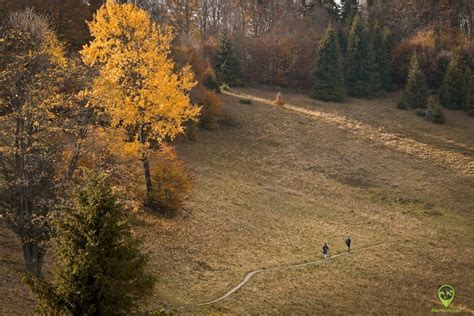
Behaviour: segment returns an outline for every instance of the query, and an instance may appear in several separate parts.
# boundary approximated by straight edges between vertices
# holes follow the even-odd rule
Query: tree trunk
[[[150,170],[149,161],[148,157],[143,157],[142,161],[143,161],[144,174],[145,176],[147,193],[147,197],[150,197],[152,192],[152,186],[151,175]]]
[[[37,276],[40,277],[42,273],[42,269],[43,261],[45,253],[45,250],[37,244],[33,242],[23,243],[22,248],[23,256],[25,260],[27,270]]]
[[[81,128],[80,132],[75,144],[72,156],[70,160],[68,168],[66,173],[65,180],[68,181],[71,179],[77,167],[77,164],[79,160],[82,148],[82,144],[87,135],[88,130],[87,127],[83,127],[85,128]]]

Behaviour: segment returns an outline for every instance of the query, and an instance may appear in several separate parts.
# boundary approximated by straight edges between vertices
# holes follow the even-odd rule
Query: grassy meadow
[[[442,308],[436,293],[441,284],[451,284],[457,291],[452,307],[468,313],[474,313],[474,246],[473,212],[474,204],[474,121],[462,112],[446,111],[446,125],[440,126],[430,123],[412,113],[395,109],[397,94],[370,101],[351,99],[345,104],[319,103],[297,93],[283,92],[287,108],[254,99],[252,104],[241,104],[240,99],[257,97],[270,101],[275,98],[276,90],[243,88],[231,91],[245,96],[220,94],[223,105],[221,128],[216,131],[199,131],[197,142],[180,140],[175,147],[193,176],[194,190],[186,209],[175,217],[164,218],[145,213],[137,214],[135,229],[145,242],[145,248],[150,254],[150,268],[159,278],[154,295],[147,303],[148,310],[172,310],[185,314],[407,314],[430,314],[432,308]],[[20,281],[23,263],[17,238],[3,226],[0,230],[0,314],[31,314],[34,309],[34,300]],[[248,271],[313,261],[321,258],[321,247],[326,241],[334,254],[345,251],[344,239],[351,234],[354,250],[386,242],[386,245],[305,267],[258,274],[242,288],[225,300],[205,307],[192,305],[218,298],[240,282]]]

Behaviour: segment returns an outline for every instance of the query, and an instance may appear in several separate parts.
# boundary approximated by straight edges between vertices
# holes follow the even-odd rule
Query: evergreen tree
[[[472,116],[474,115],[474,75],[471,70],[470,68],[467,68],[464,75],[464,102],[465,108],[468,114]]]
[[[220,82],[230,85],[234,85],[239,73],[239,63],[237,59],[234,54],[233,46],[230,38],[227,32],[223,32],[220,37],[217,52],[215,59],[215,68],[217,76]]]
[[[401,107],[421,108],[425,108],[427,104],[428,100],[426,79],[424,74],[421,68],[419,60],[416,54],[414,54],[411,59],[410,68],[405,89],[404,95],[400,103]]]
[[[373,41],[372,46],[373,55],[374,61],[372,78],[373,84],[372,84],[374,89],[377,90],[380,88],[387,90],[391,89],[390,65],[388,61],[388,53],[387,42],[383,33],[383,31],[380,27],[376,27]]]
[[[330,26],[327,31],[325,38],[320,42],[319,55],[316,65],[315,76],[313,86],[313,97],[325,101],[332,101],[339,102],[343,100],[344,96],[344,81],[341,69],[340,59],[340,55],[336,33],[332,27]]]
[[[463,90],[464,82],[464,74],[461,59],[459,52],[452,57],[450,61],[446,72],[441,90],[440,101],[441,105],[448,108],[453,109],[464,109],[464,98],[465,98]]]
[[[359,10],[359,0],[341,0],[339,6],[339,11],[338,9],[340,26],[337,33],[339,45],[342,55],[345,56],[347,52],[348,46],[348,39],[349,35],[354,19],[357,15]]]
[[[134,239],[131,232],[130,218],[112,191],[109,179],[104,174],[89,174],[74,194],[75,201],[71,207],[67,209],[55,223],[57,236],[53,245],[56,265],[51,284],[43,279],[28,276],[25,280],[39,299],[39,312],[43,314],[66,315],[127,315],[137,309],[139,300],[152,292],[154,278],[144,272],[147,258],[139,252],[139,241]]]
[[[373,93],[372,80],[372,57],[369,45],[367,33],[363,24],[360,20],[360,16],[356,16],[353,23],[349,37],[346,66],[347,70],[347,87],[349,95],[359,97],[365,97],[369,96]]]
[[[357,15],[359,10],[359,0],[341,0],[340,3],[340,18],[342,22],[350,27],[352,24],[354,19]]]

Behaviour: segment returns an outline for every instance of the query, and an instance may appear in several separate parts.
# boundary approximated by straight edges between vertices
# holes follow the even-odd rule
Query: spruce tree
[[[218,79],[221,83],[221,84],[234,85],[238,77],[240,65],[237,59],[235,56],[233,47],[232,42],[227,32],[223,32],[219,39],[219,42],[217,52],[215,59],[215,68]]]
[[[25,280],[39,299],[39,312],[43,314],[88,315],[127,315],[137,310],[139,300],[152,292],[154,278],[145,273],[146,257],[140,253],[138,241],[132,236],[129,216],[111,189],[111,183],[104,174],[89,174],[84,182],[74,193],[74,202],[55,223],[56,237],[53,246],[56,264],[51,283],[29,275]]]
[[[319,51],[319,56],[317,60],[312,94],[314,98],[326,101],[342,102],[344,95],[344,82],[341,68],[340,55],[336,33],[332,27],[330,26],[327,31],[325,38],[321,41]]]
[[[353,23],[349,36],[346,66],[347,70],[347,88],[349,95],[357,97],[366,97],[373,94],[372,79],[372,67],[373,69],[372,61],[373,61],[369,45],[368,36],[364,26],[359,16],[356,16]]]
[[[373,55],[374,61],[372,78],[373,82],[373,86],[374,90],[378,90],[380,88],[387,90],[391,88],[390,65],[388,61],[388,51],[387,42],[383,33],[383,31],[380,27],[376,26],[375,32],[372,44],[373,50]]]
[[[354,19],[357,15],[359,10],[359,0],[341,0],[339,6],[339,18],[340,26],[338,29],[337,35],[340,49],[343,56],[346,56],[348,47],[348,39],[349,35]]]
[[[404,94],[400,103],[400,107],[422,108],[426,108],[428,100],[428,96],[426,80],[425,76],[421,68],[419,60],[416,54],[414,54],[411,59],[410,68],[408,76]]]
[[[357,15],[359,10],[359,0],[341,0],[340,3],[340,18],[342,22],[350,27],[352,24],[354,19]]]
[[[464,75],[464,102],[465,108],[468,114],[472,116],[474,116],[474,75],[471,70],[470,68],[467,68]]]
[[[444,107],[452,109],[464,109],[464,98],[465,98],[463,90],[464,82],[464,71],[462,66],[461,57],[458,53],[452,57],[450,61],[444,78],[442,87],[441,89],[440,102]]]

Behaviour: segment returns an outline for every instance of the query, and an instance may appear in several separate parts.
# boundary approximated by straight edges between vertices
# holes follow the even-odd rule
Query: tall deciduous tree
[[[139,301],[151,293],[155,279],[145,272],[147,258],[140,252],[138,240],[134,238],[131,232],[130,217],[112,191],[113,184],[105,174],[90,173],[80,184],[74,193],[74,200],[71,206],[65,209],[55,223],[54,255],[56,265],[51,283],[39,278],[31,276],[25,279],[39,300],[39,312],[50,315],[126,315],[137,310]]]
[[[173,61],[169,58],[172,33],[171,28],[159,26],[151,20],[148,13],[132,4],[120,4],[108,0],[97,12],[93,21],[89,23],[90,31],[94,39],[81,51],[85,64],[99,67],[99,74],[94,83],[94,95],[101,99],[111,117],[111,127],[121,129],[127,141],[127,147],[139,153],[143,166],[147,191],[147,200],[151,202],[153,188],[150,171],[149,152],[155,145],[171,139],[183,132],[185,122],[198,117],[200,109],[190,104],[189,92],[195,85],[194,77],[189,67],[184,67],[179,73],[175,72]]]
[[[427,88],[426,79],[424,74],[421,68],[418,57],[415,53],[411,58],[410,69],[408,76],[404,94],[400,103],[403,107],[420,108],[425,108],[428,102]]]
[[[239,63],[237,59],[234,54],[233,45],[228,33],[225,30],[220,36],[216,55],[215,60],[215,68],[217,76],[220,81],[229,85],[233,85],[238,76],[239,70]]]
[[[63,121],[60,109],[66,104],[62,90],[65,74],[64,70],[67,62],[64,56],[63,48],[50,28],[45,18],[37,15],[32,9],[11,14],[1,33],[0,44],[1,57],[0,70],[0,167],[2,175],[0,189],[0,212],[5,215],[8,223],[20,237],[23,256],[28,270],[36,275],[40,275],[49,233],[47,214],[54,206],[56,198],[55,192],[58,187],[58,168],[64,160],[61,154],[65,146],[62,134]]]
[[[344,80],[341,67],[341,61],[337,38],[334,30],[331,25],[328,30],[325,38],[320,42],[319,55],[317,60],[312,93],[313,97],[325,101],[330,101],[341,102],[344,97]]]
[[[346,64],[347,72],[347,87],[349,95],[359,97],[366,97],[371,95],[373,91],[372,84],[372,71],[373,67],[372,58],[372,53],[369,45],[368,36],[362,21],[361,21],[359,16],[356,16],[353,23],[349,36],[349,40],[348,47]]]

